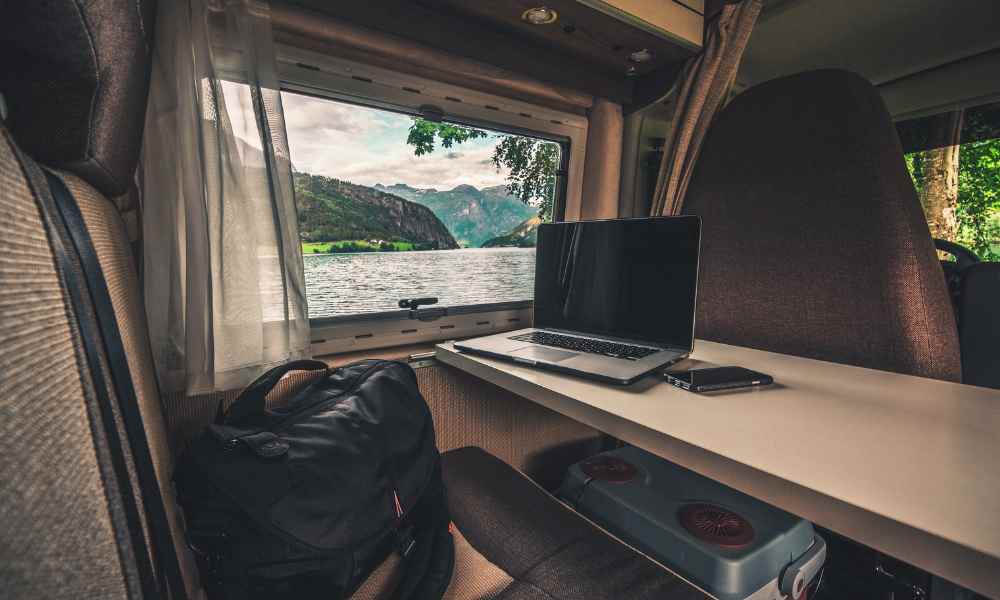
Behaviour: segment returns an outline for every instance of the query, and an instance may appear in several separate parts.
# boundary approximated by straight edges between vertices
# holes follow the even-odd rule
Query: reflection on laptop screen
[[[700,232],[700,221],[696,216],[652,218],[542,224],[538,231],[534,310],[534,326],[629,339],[673,348],[688,349],[692,348]]]

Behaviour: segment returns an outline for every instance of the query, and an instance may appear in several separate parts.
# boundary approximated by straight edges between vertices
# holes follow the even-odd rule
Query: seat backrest
[[[83,373],[78,329],[67,294],[67,284],[54,261],[51,238],[38,207],[39,192],[28,176],[33,172],[35,182],[44,180],[38,166],[25,157],[19,157],[10,134],[3,128],[0,143],[0,379],[0,445],[0,588],[11,598],[65,598],[78,597],[127,598],[138,586],[135,562],[120,559],[121,537],[129,532],[119,491],[123,484],[107,469],[108,439],[99,426],[100,413],[94,395],[94,382]]]
[[[820,70],[772,80],[740,94],[718,117],[707,136],[686,195],[683,213],[699,215],[703,219],[702,252],[696,332],[700,338],[854,365],[952,381],[960,381],[960,359],[956,325],[930,234],[906,167],[894,125],[877,91],[862,77],[841,70]]]
[[[143,563],[162,587],[164,556],[178,556],[187,597],[201,596],[190,551],[186,547],[171,481],[173,461],[151,359],[137,272],[123,221],[112,198],[127,192],[137,165],[148,87],[154,2],[122,0],[5,3],[0,20],[0,88],[8,111],[0,147],[0,369],[4,450],[0,460],[0,586],[6,597],[143,597]],[[158,539],[152,516],[160,495],[167,537]],[[73,229],[57,199],[64,198],[82,227]],[[130,422],[122,380],[136,399],[134,417]],[[110,300],[107,320],[100,319],[99,287]],[[87,269],[81,238],[96,266]],[[87,279],[87,273],[101,273],[100,286]]]

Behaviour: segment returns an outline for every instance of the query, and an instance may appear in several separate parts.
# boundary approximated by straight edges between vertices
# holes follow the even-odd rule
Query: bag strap
[[[160,581],[153,577],[142,524],[137,522],[137,502],[133,495],[127,472],[120,478],[126,512],[130,514],[130,532],[145,595],[157,598],[185,598],[186,592],[160,486],[156,474],[136,394],[108,288],[90,236],[75,200],[61,179],[48,171],[43,171],[51,197],[51,206],[44,194],[39,194],[41,211],[62,248],[55,254],[70,286],[70,298],[75,310],[89,369],[104,417],[104,423],[117,472],[125,464],[123,446],[128,443],[136,472],[154,555],[159,566],[158,573]],[[113,420],[112,398],[106,392],[113,388],[125,433],[122,441]],[[105,381],[100,358],[104,355],[111,381]],[[96,324],[84,316],[88,308],[95,318]],[[71,251],[79,265],[79,272],[69,256]]]
[[[271,369],[260,376],[245,388],[226,413],[217,416],[216,424],[229,424],[241,422],[251,417],[264,414],[266,407],[266,396],[278,383],[284,375],[292,371],[324,371],[328,369],[327,364],[321,361],[305,359],[291,361]]]
[[[394,598],[398,600],[441,599],[453,576],[455,550],[449,524],[451,520],[441,473],[440,459],[437,459],[431,485],[425,490],[417,506],[412,509],[417,522],[410,524],[413,537],[409,546],[402,545],[398,549],[406,564],[403,575],[396,588]],[[401,543],[405,538],[397,532]]]

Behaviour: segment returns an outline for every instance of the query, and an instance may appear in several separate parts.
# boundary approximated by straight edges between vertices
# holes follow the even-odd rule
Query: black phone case
[[[729,389],[764,386],[773,383],[773,379],[770,375],[760,374],[760,377],[750,380],[738,380],[722,383],[694,385],[683,381],[667,374],[667,382],[687,391],[697,393],[715,391]]]

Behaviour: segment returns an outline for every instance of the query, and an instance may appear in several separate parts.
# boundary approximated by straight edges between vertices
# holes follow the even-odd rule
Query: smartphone
[[[773,378],[766,374],[739,367],[722,367],[695,369],[677,373],[665,373],[666,381],[678,387],[693,392],[704,392],[718,390],[767,385],[773,383]]]

